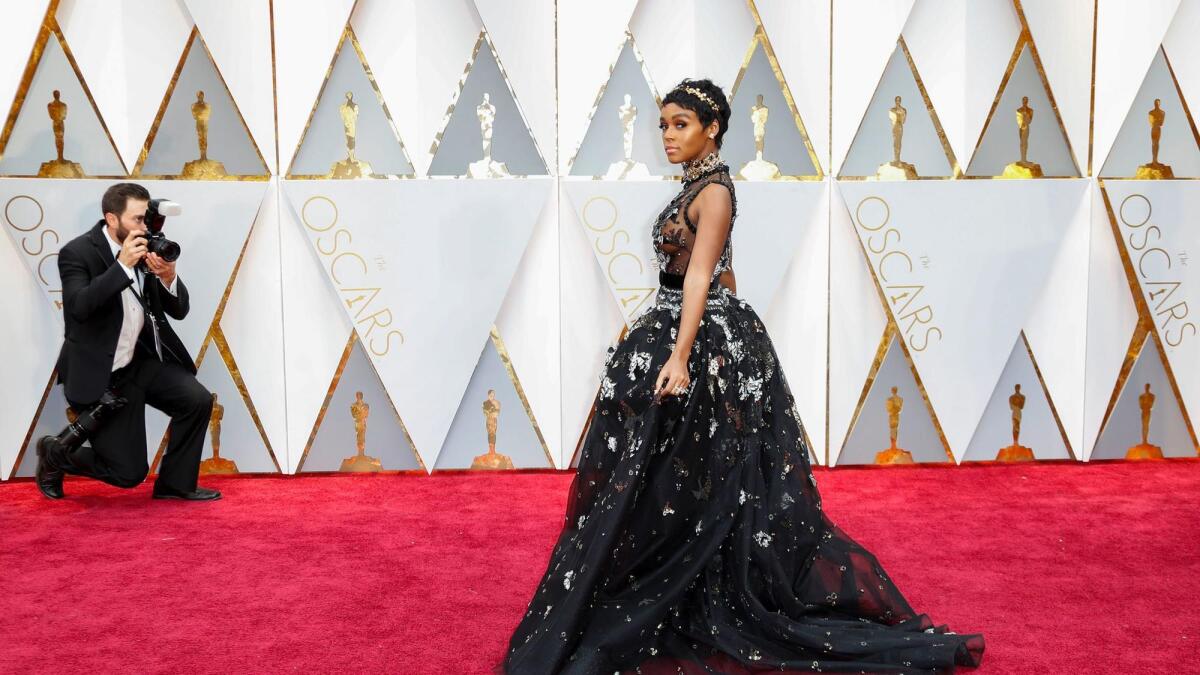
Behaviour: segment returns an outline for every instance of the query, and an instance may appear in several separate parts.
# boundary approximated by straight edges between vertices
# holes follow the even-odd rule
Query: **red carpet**
[[[367,476],[206,479],[226,496],[212,505],[150,501],[148,485],[125,492],[90,482],[69,481],[67,501],[49,502],[27,481],[0,485],[0,672],[311,672],[484,673],[496,662],[541,573],[558,528],[570,474]],[[988,646],[980,673],[1197,673],[1200,582],[1200,464],[1191,460],[1162,463],[816,470],[827,513],[875,553],[916,608],[959,632],[983,632]]]

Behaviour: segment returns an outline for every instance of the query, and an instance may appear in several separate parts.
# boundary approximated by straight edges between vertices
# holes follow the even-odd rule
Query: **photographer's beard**
[[[145,229],[143,219],[148,206],[148,201],[144,201],[129,199],[124,212],[119,216],[109,213],[104,215],[108,231],[113,240],[122,246],[131,232]]]

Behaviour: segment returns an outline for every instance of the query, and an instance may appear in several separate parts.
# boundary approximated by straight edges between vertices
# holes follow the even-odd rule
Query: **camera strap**
[[[163,361],[162,348],[162,343],[159,332],[159,328],[154,316],[145,297],[144,281],[146,276],[144,272],[139,267],[135,269],[135,275],[137,279],[137,288],[130,287],[142,308],[145,316],[145,320],[151,325],[154,342],[155,351],[160,361]]]

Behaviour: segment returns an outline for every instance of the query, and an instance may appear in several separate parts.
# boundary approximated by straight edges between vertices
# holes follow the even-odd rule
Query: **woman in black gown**
[[[951,673],[957,665],[978,666],[984,647],[982,635],[957,635],[914,611],[873,556],[825,517],[811,468],[808,442],[773,345],[757,313],[732,292],[730,231],[737,213],[734,185],[718,151],[731,114],[724,92],[708,80],[684,81],[663,99],[660,126],[668,161],[684,164],[683,187],[652,224],[660,277],[656,303],[634,319],[624,340],[610,351],[602,374],[593,422],[584,440],[563,527],[542,580],[513,636],[502,668],[505,673],[645,673],[866,672]]]

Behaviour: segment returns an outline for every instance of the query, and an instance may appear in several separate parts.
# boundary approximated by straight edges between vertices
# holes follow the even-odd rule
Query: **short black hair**
[[[118,183],[109,187],[105,192],[101,201],[102,215],[111,213],[119,217],[124,211],[130,198],[141,201],[149,201],[151,197],[149,191],[141,185],[134,183]]]
[[[674,103],[695,113],[703,126],[707,126],[715,120],[719,121],[719,128],[715,138],[716,147],[721,148],[723,137],[728,128],[731,114],[731,109],[724,91],[708,78],[698,80],[684,79],[663,98],[662,105]],[[687,91],[686,88],[693,88],[703,93],[716,105],[716,109],[705,100]]]

